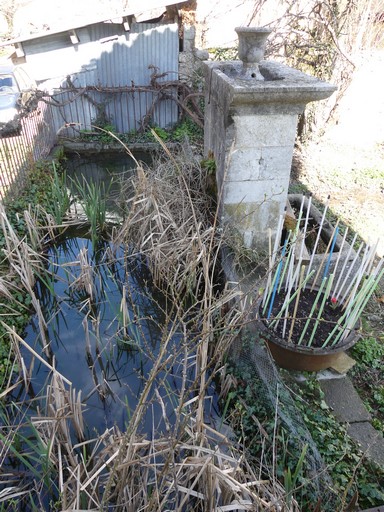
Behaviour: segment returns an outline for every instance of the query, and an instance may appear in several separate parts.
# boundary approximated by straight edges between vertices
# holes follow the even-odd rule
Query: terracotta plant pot
[[[263,339],[268,347],[275,362],[282,368],[301,371],[320,371],[336,365],[338,360],[346,350],[352,347],[359,339],[360,320],[355,327],[345,339],[334,347],[319,348],[296,345],[278,337],[274,331],[269,327],[264,319],[258,314],[257,327],[258,333],[261,339]],[[257,307],[257,311],[259,311],[261,304],[261,300]]]

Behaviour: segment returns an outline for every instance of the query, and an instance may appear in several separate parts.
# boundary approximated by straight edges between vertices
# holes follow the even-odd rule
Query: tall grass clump
[[[78,201],[89,224],[89,232],[94,247],[96,247],[98,241],[105,233],[107,222],[107,203],[109,191],[112,182],[106,187],[104,183],[88,181],[84,178],[81,180],[79,179],[73,180],[75,187]]]
[[[68,215],[72,200],[71,199],[71,195],[67,186],[67,176],[65,170],[61,170],[60,173],[54,161],[52,164],[53,169],[52,184],[52,191],[51,212],[54,219],[57,225],[61,225],[68,216]]]

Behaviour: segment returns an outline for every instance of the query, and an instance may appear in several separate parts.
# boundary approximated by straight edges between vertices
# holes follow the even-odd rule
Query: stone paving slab
[[[347,377],[332,379],[318,381],[325,395],[325,401],[332,410],[334,415],[339,421],[347,424],[347,431],[351,438],[355,440],[360,446],[363,453],[369,458],[379,465],[384,466],[384,439],[383,434],[375,429],[370,422],[371,416],[365,407],[363,402],[354,388],[351,380]],[[380,512],[384,512],[384,510],[376,509]]]
[[[347,426],[347,432],[354,440],[358,442],[362,450],[367,456],[369,458],[384,467],[384,439],[382,433],[377,430],[367,421],[359,422],[352,423]]]
[[[320,385],[325,395],[325,401],[332,410],[336,418],[340,421],[348,423],[371,421],[371,416],[365,407],[363,402],[359,396],[352,383],[348,377],[325,380],[320,381]]]

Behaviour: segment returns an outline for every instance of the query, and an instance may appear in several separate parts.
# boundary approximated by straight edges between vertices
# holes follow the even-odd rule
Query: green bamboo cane
[[[333,242],[334,238],[337,233],[338,228],[340,220],[341,219],[338,219],[335,225],[330,238],[326,249],[319,265],[319,267],[311,287],[311,291],[313,291],[316,285],[319,276],[322,270],[324,264],[326,260],[329,256],[329,252]]]
[[[358,260],[360,253],[362,249],[365,244],[362,242],[359,247],[353,259],[352,263],[350,263],[349,267],[346,273],[338,291],[335,296],[336,299],[339,300],[339,298],[342,294],[342,292],[347,283],[352,270],[355,266],[355,265]],[[354,278],[351,279],[354,280]]]
[[[339,272],[339,276],[336,283],[335,282],[334,290],[332,295],[337,298],[337,294],[341,291],[337,292],[340,283],[344,277],[344,273],[348,263],[351,254],[357,238],[357,233],[356,233],[353,238],[348,250],[347,255],[343,258],[344,260],[341,271]],[[341,249],[340,252],[341,254]]]
[[[349,308],[349,304],[355,295],[362,280],[365,272],[370,263],[375,257],[375,245],[370,248],[366,245],[366,250],[361,263],[357,272],[356,271],[356,276],[351,282],[343,295],[340,300],[346,306],[343,306],[347,309]]]
[[[292,337],[294,326],[296,322],[296,319],[299,302],[302,288],[303,278],[304,280],[305,265],[302,265],[300,275],[298,287],[299,292],[297,295],[295,303],[293,315],[290,329],[288,337],[288,343],[290,342]]]
[[[263,308],[265,303],[267,295],[271,285],[271,274],[275,263],[276,257],[278,250],[279,244],[281,241],[282,233],[286,211],[286,207],[284,210],[284,214],[280,216],[277,229],[274,243],[273,252],[271,252],[272,242],[272,233],[270,228],[269,231],[269,269],[265,292],[263,296]]]
[[[297,295],[299,291],[299,289],[297,289],[292,295],[287,303],[283,305],[281,310],[280,311],[271,322],[270,324],[273,328],[273,326],[282,316],[285,311],[289,306],[289,305],[292,301]],[[311,271],[311,272],[304,280],[302,284],[302,287],[304,287],[313,274],[314,272],[315,271]]]
[[[299,339],[298,344],[300,346],[306,333],[311,320],[312,320],[313,314],[316,308],[318,302],[321,296],[322,291],[327,280],[325,276],[322,281],[317,295],[314,302],[308,318],[305,325],[302,333]]]
[[[284,253],[288,244],[289,240],[289,236],[288,239],[285,240],[281,258],[278,264],[267,296],[262,313],[264,317],[272,294],[275,287],[276,281],[277,279],[281,280],[281,268],[282,260],[284,257]]]
[[[345,319],[348,318],[348,311],[345,311],[336,324],[336,325],[327,338],[321,347],[323,348],[329,345],[330,342],[338,329],[340,331],[331,345],[332,347],[337,343],[344,331],[342,325]],[[361,303],[364,297],[368,292],[373,280],[376,280],[371,276],[366,282],[365,284],[359,292],[355,297],[352,307],[354,307],[357,303]]]
[[[360,303],[356,304],[354,309],[351,311],[346,324],[344,333],[342,333],[341,340],[343,340],[352,329],[361,315],[366,305],[376,288],[381,278],[384,274],[384,268],[378,278],[374,278],[371,286],[366,295]]]
[[[296,279],[296,274],[298,274],[300,268],[296,268],[295,272],[291,277],[290,282],[288,282],[288,286],[286,288],[286,294],[284,302],[282,307],[285,307],[287,301],[289,301],[290,295],[293,288],[294,282]],[[288,318],[289,317],[285,315],[284,322],[282,333],[282,337],[284,338],[285,336],[286,326]],[[280,320],[279,320],[275,327],[275,329],[276,329]]]
[[[290,243],[288,253],[286,257],[285,263],[281,274],[281,277],[278,289],[278,293],[280,293],[282,284],[284,281],[287,269],[291,262],[294,256],[295,242],[294,238],[292,238],[291,244],[290,242],[290,238],[294,236],[293,232],[289,230],[288,239],[288,243]]]
[[[335,274],[331,274],[329,277],[325,292],[321,303],[315,323],[307,346],[309,347],[312,345],[313,339],[315,335],[320,322],[320,319],[322,315],[324,308],[326,300],[329,298],[330,291],[333,283],[334,275]]]
[[[335,279],[336,278],[337,274],[337,270],[340,262],[346,240],[349,230],[348,226],[345,230],[342,241],[340,245],[337,257],[334,268]],[[335,280],[334,281],[334,287],[335,285]],[[332,297],[334,294],[335,293],[332,293]]]
[[[319,227],[317,231],[317,235],[315,243],[312,252],[309,264],[307,269],[307,273],[308,275],[311,270],[313,262],[321,235],[327,211],[327,210],[329,206],[330,195],[329,194],[326,202],[325,207],[325,208],[322,215]]]
[[[298,233],[300,228],[300,225],[303,213],[305,200],[305,196],[303,196],[302,199],[300,207],[299,214],[295,229],[295,237],[297,238]]]
[[[346,313],[344,316],[343,314],[343,322],[347,317],[347,320],[344,325],[342,325],[338,323],[336,327],[340,330],[334,338],[333,341],[330,345],[332,347],[338,344],[340,340],[342,340],[352,331],[350,319]],[[329,339],[330,342],[332,338],[330,334],[326,341]],[[360,313],[360,315],[363,309],[364,309],[365,305],[364,305]],[[358,317],[356,315],[356,317],[355,324],[356,322]],[[356,309],[360,306],[356,305]],[[361,303],[364,299],[358,302]],[[335,332],[335,329],[332,331]],[[369,296],[371,295],[370,293]],[[323,345],[326,346],[328,345]]]
[[[375,277],[371,288],[368,292],[367,296],[357,312],[356,313],[355,311],[353,316],[351,312],[350,319],[351,317],[350,324],[352,326],[354,326],[357,320],[360,316],[366,305],[384,274],[384,269],[382,269],[378,276]]]
[[[271,297],[276,280],[278,276],[278,268],[277,268],[274,274],[274,276],[270,285],[269,291],[268,291],[267,295],[262,312],[263,316],[265,315],[268,305],[269,301]]]
[[[354,295],[352,291],[348,298],[348,294],[353,286],[353,291],[356,291],[359,285],[363,275],[365,269],[367,264],[366,260],[371,253],[368,245],[365,245],[364,253],[358,262],[358,269],[354,273],[353,277],[351,278],[349,283],[345,291],[340,298],[340,302],[343,303],[344,307],[348,307],[346,306]],[[353,267],[351,265],[351,270]]]
[[[342,325],[344,321],[348,316],[348,311],[344,311],[344,312],[341,316],[337,322],[335,326],[328,336],[324,343],[323,342],[322,348],[324,348],[329,345],[330,342],[338,330],[340,330],[339,331],[333,342],[330,346],[334,346],[337,343],[341,336],[344,331],[344,327]],[[361,299],[361,295],[359,294],[355,297],[355,301],[357,301]]]
[[[303,255],[306,239],[307,232],[310,214],[311,205],[312,201],[312,194],[311,194],[308,199],[307,204],[307,209],[304,226],[303,233],[300,250],[299,259],[301,260]]]
[[[291,274],[293,273],[294,259],[295,250],[302,217],[305,199],[305,196],[303,196],[300,207],[299,214],[295,227],[294,231],[290,231],[288,239],[292,237],[292,239],[283,269],[280,282],[279,284],[278,293],[280,293],[283,282],[288,268],[289,268],[289,275],[287,279],[287,284],[291,278]]]

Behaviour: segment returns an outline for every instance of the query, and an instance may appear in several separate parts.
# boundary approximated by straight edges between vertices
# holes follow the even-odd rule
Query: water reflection
[[[155,428],[158,432],[165,428],[161,405],[163,400],[167,419],[172,422],[175,414],[175,408],[182,383],[185,347],[189,356],[187,383],[191,384],[195,380],[194,354],[191,348],[196,340],[182,332],[166,304],[163,296],[153,287],[150,273],[143,256],[131,254],[127,248],[114,246],[108,242],[103,242],[94,253],[91,241],[84,238],[71,238],[51,248],[48,255],[49,263],[44,279],[37,286],[37,293],[47,326],[44,330],[37,314],[26,329],[26,339],[29,345],[51,363],[54,359],[56,369],[80,391],[85,405],[84,419],[90,434],[95,430],[101,432],[115,424],[124,430],[136,405],[163,344],[168,340],[167,362],[154,380],[149,398],[150,406],[142,424],[143,431],[150,432]],[[34,360],[29,396],[43,396],[50,372],[46,366]],[[22,354],[29,368],[33,358],[29,350],[24,350]]]
[[[108,192],[107,202],[109,210],[114,211],[115,207],[114,200],[119,194],[122,181],[126,184],[129,183],[130,179],[134,174],[137,166],[137,162],[147,165],[153,163],[153,156],[151,152],[134,152],[134,159],[124,152],[120,153],[94,153],[87,156],[75,153],[69,153],[68,158],[65,163],[66,173],[69,178],[68,185],[72,193],[76,196],[76,188],[73,183],[77,181],[90,183],[99,185],[103,191]]]

